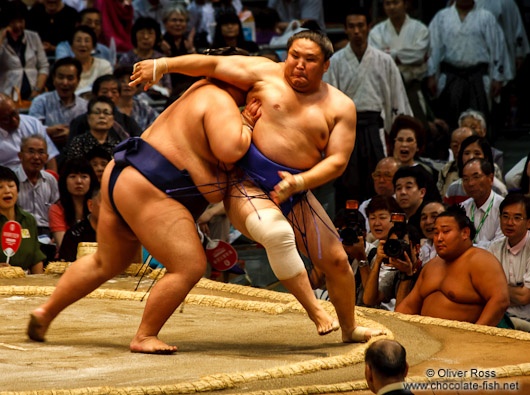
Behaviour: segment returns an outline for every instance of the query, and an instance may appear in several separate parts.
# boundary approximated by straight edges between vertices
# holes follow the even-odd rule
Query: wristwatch
[[[364,267],[369,266],[369,262],[366,260],[359,260],[358,262],[358,266],[360,267]]]

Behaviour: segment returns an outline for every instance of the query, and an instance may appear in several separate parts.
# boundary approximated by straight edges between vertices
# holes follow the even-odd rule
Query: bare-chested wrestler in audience
[[[29,338],[42,341],[50,323],[64,308],[87,294],[107,280],[122,272],[130,263],[140,241],[157,260],[165,264],[168,272],[155,286],[149,297],[140,327],[130,346],[133,352],[168,353],[176,351],[176,347],[169,346],[157,339],[157,335],[163,325],[205,271],[205,258],[194,224],[209,202],[219,202],[226,194],[227,180],[225,170],[245,153],[250,143],[250,129],[243,125],[234,98],[239,104],[244,104],[244,92],[219,81],[216,83],[233,95],[234,99],[226,91],[204,80],[195,84],[181,99],[162,114],[140,139],[131,139],[114,154],[117,165],[109,164],[102,178],[102,204],[98,226],[98,253],[74,264],[61,279],[52,297],[43,305],[33,312],[28,331]],[[332,331],[335,320],[315,301],[305,306],[319,333],[324,334]],[[259,102],[253,100],[247,107],[246,117],[252,124],[259,116]],[[174,200],[167,198],[166,191],[181,188],[185,190]],[[145,165],[144,153],[152,163]],[[219,169],[218,161],[226,162]]]
[[[507,284],[502,267],[496,258],[490,253],[482,249],[474,247],[472,242],[475,231],[473,223],[466,217],[465,212],[461,209],[453,207],[438,215],[436,219],[433,241],[438,255],[425,265],[411,293],[397,306],[395,311],[408,314],[417,314],[446,319],[471,322],[477,324],[493,326],[499,325],[509,304],[509,297]]]
[[[309,255],[314,266],[325,275],[330,299],[336,309],[344,342],[362,341],[381,334],[381,331],[357,326],[354,315],[355,301],[355,280],[344,250],[331,221],[310,190],[339,176],[344,171],[354,146],[356,118],[354,104],[347,96],[321,80],[333,51],[329,39],[316,32],[304,31],[293,36],[288,42],[288,55],[285,63],[276,63],[261,57],[233,57],[227,58],[192,55],[143,61],[138,64],[132,77],[132,86],[147,81],[147,87],[158,81],[165,72],[174,72],[194,76],[206,76],[223,80],[249,92],[249,98],[257,98],[261,104],[261,115],[253,130],[253,145],[238,166],[259,182],[260,187],[270,194],[275,203],[280,204],[282,211],[271,200],[256,198],[230,198],[225,202],[231,222],[243,233],[265,246],[272,268],[277,276],[290,290],[294,288],[310,290],[309,281],[302,261],[294,248],[296,240],[302,252]],[[300,229],[295,227],[295,233],[285,217],[305,225],[306,240],[302,240]],[[248,196],[262,195],[261,189],[246,182],[244,188]],[[304,304],[301,294],[295,295]],[[236,195],[235,187],[230,194]],[[312,297],[305,291],[306,298]]]

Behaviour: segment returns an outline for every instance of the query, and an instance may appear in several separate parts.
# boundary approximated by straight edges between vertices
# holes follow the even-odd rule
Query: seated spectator
[[[499,207],[503,199],[503,197],[495,193],[492,188],[494,178],[491,163],[482,158],[475,158],[468,161],[464,166],[462,178],[464,189],[470,198],[465,201],[461,204],[476,229],[476,235],[472,242],[478,246],[486,249],[492,241],[499,239],[502,235],[499,219]]]
[[[23,137],[27,137],[34,134],[39,134],[45,137],[47,144],[48,161],[46,165],[49,170],[57,171],[57,167],[56,158],[59,154],[59,152],[54,144],[47,134],[45,128],[39,120],[33,117],[25,115],[20,115],[16,105],[10,97],[4,94],[0,93],[0,135],[1,139],[0,150],[0,165],[9,167],[13,169],[20,165],[20,159],[18,155]]]
[[[403,346],[394,340],[386,339],[382,339],[374,342],[367,348],[365,355],[365,377],[369,388],[375,394],[381,395],[385,394],[390,395],[413,395],[413,393],[404,387],[403,383],[408,372],[409,366],[406,360],[406,352]]]
[[[530,199],[519,193],[509,193],[500,205],[500,225],[504,236],[492,243],[488,250],[501,262],[508,284],[510,303],[507,313],[514,325],[515,329],[530,332],[530,239],[529,235],[530,221]]]
[[[238,16],[234,13],[225,13],[227,14],[222,14],[217,18],[217,22],[215,30],[214,39],[211,48],[236,47],[243,49],[252,54],[256,54],[259,50],[258,45],[254,42],[245,40],[243,33],[243,30],[241,22]]]
[[[114,122],[115,105],[110,98],[104,96],[100,96],[89,101],[87,114],[88,116],[89,132],[74,137],[68,148],[67,155],[67,159],[84,157],[89,151],[95,147],[100,147],[112,155],[115,146],[122,141],[110,131]]]
[[[184,5],[176,4],[166,8],[163,15],[163,22],[166,31],[162,38],[160,47],[165,56],[172,57],[188,54],[192,54],[197,52],[193,42],[194,38],[194,32],[188,32],[188,28],[189,14]],[[170,73],[173,96],[178,96],[196,81],[198,78],[176,73]]]
[[[424,237],[420,225],[421,211],[423,207],[426,190],[425,182],[423,177],[423,173],[416,167],[402,167],[395,173],[393,181],[395,190],[396,200],[400,207],[402,212],[406,214],[407,218],[407,223],[415,227],[420,234],[421,239]]]
[[[528,173],[528,156],[524,156],[505,174],[506,185],[509,190],[518,190],[521,186],[521,178],[525,172],[525,168]]]
[[[97,180],[93,171],[89,163],[84,158],[76,158],[66,162],[63,166],[59,180],[59,188],[60,198],[59,202],[51,206],[49,210],[49,216],[50,228],[58,250],[59,251],[65,232],[70,228],[84,219],[89,214],[87,202],[97,184]]]
[[[112,73],[113,69],[112,65],[105,59],[94,57],[92,53],[97,42],[96,36],[94,32],[90,27],[81,25],[75,28],[73,35],[71,36],[70,43],[75,57],[82,65],[82,72],[76,93],[80,93],[78,94],[89,92],[92,87],[92,85],[98,77]]]
[[[121,56],[117,66],[126,66],[133,67],[135,63],[148,59],[155,59],[163,57],[165,55],[155,49],[160,41],[161,37],[160,25],[153,18],[139,18],[133,25],[131,33],[131,40],[134,48]],[[151,88],[156,90],[166,96],[170,96],[171,92],[171,80],[169,74],[165,74],[155,86]]]
[[[82,66],[78,60],[70,57],[66,57],[55,61],[51,72],[52,81],[55,91],[44,93],[36,97],[33,101],[29,110],[29,115],[33,116],[40,120],[46,127],[46,131],[55,144],[64,147],[68,141],[69,131],[69,124],[74,118],[82,114],[86,113],[87,101],[80,97],[76,96],[75,92],[79,83],[82,71]]]
[[[399,304],[409,293],[421,267],[421,262],[418,257],[420,248],[420,236],[416,229],[410,225],[403,224],[395,223],[389,232],[386,240],[380,240],[375,258],[373,267],[370,270],[370,274],[366,283],[364,291],[363,300],[366,305],[374,306],[378,306],[383,302],[388,303],[395,299],[395,305]],[[394,257],[389,257],[385,252],[385,245],[391,240],[401,240],[408,244],[406,249],[402,244],[402,253]],[[385,271],[384,283],[380,283],[381,271],[382,264],[390,269]]]
[[[92,167],[97,179],[99,184],[101,184],[101,181],[105,168],[112,158],[111,154],[106,150],[99,145],[98,145],[89,150],[85,157],[89,162]]]
[[[217,17],[223,13],[230,12],[238,14],[242,11],[242,4],[240,0],[225,0],[221,1],[211,0],[191,0],[188,6],[190,32],[192,29],[195,33],[194,42],[194,46],[199,48],[199,52],[210,47],[210,45],[213,41],[213,32],[211,28],[216,22]]]
[[[442,202],[427,202],[424,206],[421,212],[420,225],[422,231],[425,238],[420,250],[419,257],[423,265],[432,259],[437,256],[437,254],[433,243],[434,231],[434,227],[437,216],[446,210],[446,208]]]
[[[49,72],[49,65],[41,39],[37,33],[26,29],[26,23],[27,7],[20,1],[14,1],[7,4],[0,17],[0,63],[0,93],[11,95],[14,88],[19,89],[21,98],[25,100],[35,97],[44,91],[47,77]]]
[[[394,195],[393,177],[399,167],[399,162],[393,157],[383,157],[377,164],[372,176],[373,183],[376,195],[386,196],[390,196]],[[366,226],[369,230],[368,217],[365,209],[372,199],[370,198],[361,203],[358,210],[366,217]]]
[[[59,252],[59,259],[68,262],[72,262],[76,261],[78,244],[82,242],[96,242],[96,237],[97,225],[101,200],[99,187],[95,187],[90,198],[87,201],[87,206],[89,213],[82,221],[76,224],[65,232],[64,237]]]
[[[530,197],[530,152],[526,159],[526,161],[524,165],[523,171],[521,175],[519,191],[527,197]]]
[[[494,169],[493,191],[504,197],[507,193],[507,189],[501,180],[502,176],[498,167],[494,164],[489,143],[485,139],[475,135],[473,135],[465,139],[462,143],[458,154],[457,163],[460,178],[452,183],[447,190],[444,200],[448,205],[452,205],[461,203],[469,197],[465,191],[462,182],[462,170],[465,164],[468,161],[474,158],[482,158],[490,162]]]
[[[34,4],[29,12],[27,20],[28,29],[32,30],[38,33],[42,40],[46,52],[48,56],[54,56],[57,44],[73,34],[78,16],[77,11],[73,8],[64,4],[61,0],[43,0]]]
[[[19,155],[21,165],[15,171],[19,181],[18,205],[24,210],[32,215],[36,221],[39,235],[50,234],[48,214],[49,207],[59,200],[59,195],[58,184],[56,178],[48,172],[44,171],[44,167],[47,161],[47,147],[45,138],[42,135],[36,134],[22,139]]]
[[[391,218],[393,213],[401,212],[401,209],[394,198],[390,196],[375,195],[366,208],[366,212],[368,216],[370,230],[371,234],[375,239],[370,246],[372,247],[367,253],[367,259],[359,259],[359,275],[356,275],[357,291],[356,304],[360,305],[364,305],[363,300],[364,287],[368,280],[371,270],[375,263],[376,252],[381,240],[386,240],[393,225]],[[387,278],[392,277],[392,272],[391,268],[385,265],[379,271],[379,283],[384,284],[388,283]],[[394,304],[392,303],[385,308],[391,310],[394,308]],[[361,281],[358,281],[360,275]]]
[[[458,122],[459,127],[468,127],[474,130],[477,135],[484,138],[487,138],[487,130],[485,116],[479,111],[470,109],[460,114]],[[499,150],[492,146],[491,149],[494,163],[497,165],[500,171],[500,174],[503,174],[504,170],[503,165],[503,152]]]
[[[398,115],[394,121],[389,135],[391,148],[394,157],[400,164],[400,166],[415,166],[422,172],[426,185],[428,185],[426,192],[426,198],[430,200],[441,200],[438,190],[435,186],[438,179],[438,171],[433,168],[420,158],[424,148],[425,134],[424,128],[420,121],[412,116],[404,115]]]
[[[473,247],[475,229],[473,224],[459,207],[451,207],[436,218],[434,243],[438,256],[427,263],[423,268],[413,289],[401,303],[396,306],[396,312],[441,318],[492,326],[505,325],[503,317],[509,303],[509,297],[506,279],[497,259],[490,253],[482,249]]]
[[[452,183],[460,178],[457,165],[457,160],[461,144],[466,138],[476,134],[471,128],[465,127],[461,127],[452,131],[451,138],[450,147],[453,159],[448,161],[443,167],[439,173],[437,187],[441,196],[445,196],[447,190]]]
[[[122,113],[127,115],[134,119],[139,126],[141,130],[146,130],[154,121],[158,117],[159,113],[146,103],[138,99],[137,94],[141,93],[138,87],[133,87],[129,86],[130,79],[133,69],[129,65],[115,69],[114,76],[120,81],[120,93],[117,105],[117,109]]]
[[[84,8],[79,14],[79,20],[76,27],[81,25],[90,27],[94,32],[98,41],[93,52],[93,57],[100,58],[107,60],[112,66],[115,62],[116,54],[111,52],[109,47],[99,42],[101,37],[102,30],[101,19],[101,14],[99,10],[95,8]],[[70,44],[68,41],[62,41],[57,45],[55,53],[55,58],[58,59],[75,56]]]
[[[219,203],[210,204],[197,220],[197,225],[201,233],[208,238],[214,240],[221,240],[229,243],[230,229],[231,224],[226,214],[226,211],[223,202],[217,202]]]
[[[120,82],[112,75],[105,75],[97,79],[92,86],[92,96],[94,97],[105,96],[111,99],[116,107],[119,100],[120,92]],[[143,132],[135,121],[130,117],[116,110],[114,117],[114,123],[112,127],[112,132],[122,140],[123,140],[131,136],[139,136]],[[71,122],[70,127],[69,142],[78,135],[85,133],[89,131],[89,127],[86,113],[77,117]]]
[[[38,239],[37,225],[35,220],[32,215],[21,209],[17,204],[19,182],[14,172],[6,167],[0,166],[0,230],[7,221],[16,221],[21,225],[22,231],[21,243],[17,252],[9,260],[9,264],[7,264],[7,257],[2,249],[0,249],[0,267],[11,266],[18,266],[32,274],[38,274],[43,273],[43,261],[45,257],[44,253],[40,250]]]

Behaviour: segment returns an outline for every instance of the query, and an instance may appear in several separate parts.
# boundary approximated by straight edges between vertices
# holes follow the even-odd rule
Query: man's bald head
[[[9,132],[11,132],[17,129],[19,125],[20,119],[19,115],[18,110],[13,100],[8,96],[0,92],[0,128],[1,128]]]
[[[366,351],[365,356],[365,362],[366,366],[365,371],[366,377],[370,388],[373,392],[377,392],[381,388],[386,385],[397,382],[403,382],[408,372],[408,365],[406,361],[406,351],[401,344],[394,340],[386,339],[382,339],[371,344]]]
[[[394,188],[392,180],[394,175],[399,168],[399,164],[397,160],[393,157],[385,157],[380,160],[376,166],[375,170],[372,174],[376,194],[386,196],[391,196],[394,192]]]
[[[468,127],[461,127],[454,130],[451,135],[451,140],[450,147],[452,151],[455,159],[456,157],[457,159],[460,148],[462,142],[467,138],[473,135],[477,135],[477,133],[472,129]]]

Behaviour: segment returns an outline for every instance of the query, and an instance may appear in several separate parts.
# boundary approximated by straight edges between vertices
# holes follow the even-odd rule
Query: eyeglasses
[[[106,116],[110,116],[115,115],[111,112],[107,111],[100,111],[96,110],[89,113],[97,116],[102,115]]]
[[[501,221],[505,222],[509,222],[511,219],[513,222],[514,223],[519,223],[527,219],[520,215],[514,215],[513,217],[506,214],[502,214],[501,217]]]
[[[371,175],[374,180],[378,178],[384,178],[382,179],[392,180],[394,175],[395,174],[389,173],[391,172],[386,172],[374,171]]]
[[[44,150],[38,150],[38,151],[31,149],[23,151],[22,152],[30,156],[44,156],[48,153]]]
[[[416,140],[415,139],[411,137],[406,138],[398,137],[400,138],[396,138],[395,141],[401,143],[407,143],[411,144],[416,142]]]

